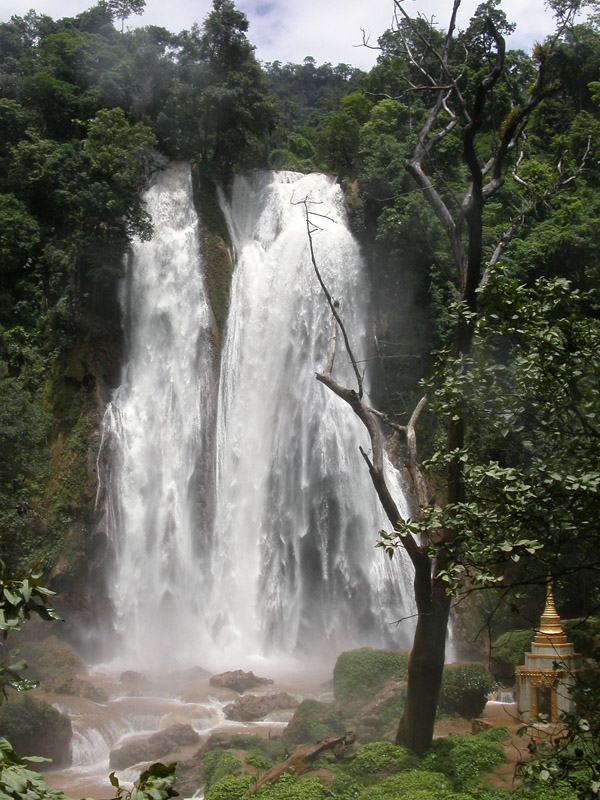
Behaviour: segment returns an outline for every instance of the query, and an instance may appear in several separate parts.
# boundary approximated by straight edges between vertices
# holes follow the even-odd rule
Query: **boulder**
[[[171,677],[180,681],[196,681],[205,679],[210,676],[210,672],[199,666],[194,666],[185,670],[179,670],[171,673]]]
[[[65,680],[87,673],[86,666],[70,646],[55,635],[50,635],[39,641],[27,641],[18,645],[19,655],[28,663],[28,670],[26,677],[39,680],[44,684],[50,681],[58,679]]]
[[[239,670],[235,670],[222,673],[211,677],[209,682],[211,686],[226,688],[231,689],[241,695],[248,689],[263,685],[273,684],[273,680],[256,676],[252,671],[246,672]]]
[[[338,736],[345,732],[346,727],[339,712],[333,705],[310,699],[301,702],[296,709],[293,717],[283,732],[282,740],[286,747],[290,748],[300,744],[313,744],[323,739]]]
[[[336,702],[345,708],[358,709],[366,702],[373,700],[379,692],[383,690],[388,680],[392,678],[398,681],[406,680],[408,672],[409,652],[405,651],[381,650],[365,648],[343,652],[338,658],[335,665],[333,675],[333,688]]]
[[[95,686],[89,681],[76,677],[56,677],[44,682],[44,688],[48,691],[71,696],[75,696],[85,698],[97,703],[106,703],[108,700],[108,695],[102,690]]]
[[[179,747],[197,744],[201,738],[189,724],[177,723],[142,740],[138,739],[127,743],[121,747],[111,751],[109,764],[111,769],[124,769],[140,762],[151,761],[162,758]]]
[[[143,683],[147,682],[146,676],[142,673],[137,672],[133,670],[126,670],[121,674],[120,678],[120,682],[127,684],[140,682]]]
[[[347,724],[355,730],[358,740],[363,743],[372,741],[389,740],[394,740],[397,727],[404,706],[406,689],[406,682],[392,677],[387,680],[382,689],[371,699],[367,701],[347,719]]]
[[[47,703],[36,699],[26,694],[21,696],[11,696],[0,709],[0,733],[10,741],[19,756],[41,756],[53,760],[52,768],[69,766],[71,761],[70,747],[72,736],[72,727],[69,718]]]
[[[262,719],[268,714],[275,710],[296,708],[300,702],[293,696],[286,692],[280,692],[276,694],[264,695],[244,695],[225,707],[224,712],[227,719],[238,721],[250,721]]]

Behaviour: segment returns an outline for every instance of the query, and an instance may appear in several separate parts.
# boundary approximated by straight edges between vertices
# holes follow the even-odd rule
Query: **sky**
[[[311,56],[319,63],[346,63],[368,70],[375,62],[378,52],[361,46],[363,28],[371,45],[376,45],[378,37],[392,24],[393,0],[237,0],[236,6],[246,14],[250,23],[248,37],[256,47],[256,55],[263,62],[277,61],[299,63],[307,56]],[[195,21],[200,24],[212,7],[212,0],[147,0],[144,15],[130,17],[125,26],[131,27],[150,24],[162,26],[173,32],[189,29]],[[553,18],[545,8],[545,0],[504,0],[502,6],[509,20],[517,23],[517,29],[509,41],[509,46],[530,51],[534,42],[543,38],[553,30]],[[32,8],[56,19],[77,14],[94,4],[94,0],[0,0],[0,20],[8,20],[13,14],[22,15]],[[428,17],[434,16],[441,28],[447,23],[451,5],[450,0],[407,0],[404,5],[411,16],[421,13]],[[463,0],[459,20],[459,28],[463,28],[481,0]]]

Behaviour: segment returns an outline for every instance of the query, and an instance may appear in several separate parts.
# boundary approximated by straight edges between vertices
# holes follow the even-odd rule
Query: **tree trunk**
[[[415,593],[418,611],[418,620],[408,667],[407,697],[402,717],[397,731],[396,744],[406,747],[421,757],[431,745],[445,659],[445,648],[450,602],[441,581],[430,578],[431,563],[425,555],[418,564],[413,560],[415,567]]]

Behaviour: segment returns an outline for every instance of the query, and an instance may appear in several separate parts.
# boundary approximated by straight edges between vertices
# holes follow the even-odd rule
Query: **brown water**
[[[200,677],[182,674],[150,679],[139,679],[122,684],[118,675],[100,671],[89,675],[88,680],[106,693],[109,699],[106,703],[97,703],[83,698],[46,694],[44,698],[70,717],[73,728],[72,754],[74,763],[70,768],[45,772],[44,777],[49,785],[74,798],[86,797],[98,800],[115,795],[108,778],[111,771],[109,764],[110,751],[136,739],[144,740],[154,733],[176,723],[190,724],[204,739],[216,730],[257,732],[262,735],[278,735],[288,722],[292,712],[276,712],[260,722],[242,723],[226,720],[223,708],[239,696],[233,691],[210,686],[208,676]],[[323,681],[330,677],[331,672],[277,679],[277,683],[253,689],[247,693],[258,694],[286,691],[300,698],[306,697],[331,698],[323,688]],[[130,786],[148,764],[141,763],[131,768],[115,771],[120,783]],[[202,742],[166,754],[160,760],[167,762],[189,760]]]

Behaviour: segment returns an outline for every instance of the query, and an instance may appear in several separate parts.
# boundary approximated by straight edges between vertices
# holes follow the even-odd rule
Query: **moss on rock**
[[[374,698],[384,687],[391,677],[399,681],[406,680],[408,667],[409,653],[405,651],[377,650],[366,648],[343,652],[338,658],[333,672],[333,685],[336,702],[342,705],[346,705],[358,700],[369,700]]]
[[[332,705],[313,700],[304,700],[298,707],[283,734],[282,739],[285,746],[290,748],[299,744],[314,743],[322,739],[338,735],[344,732],[345,727],[340,714]]]
[[[223,333],[227,318],[233,267],[231,252],[231,245],[228,228],[218,200],[217,190],[213,182],[193,170],[194,201],[197,207],[200,223],[200,240],[209,299],[220,338]]]
[[[48,704],[27,695],[21,696],[12,696],[0,709],[0,735],[8,738],[16,752],[22,756],[42,756],[53,760],[53,766],[64,766],[70,764],[70,746],[72,735],[72,728],[70,719]]]

